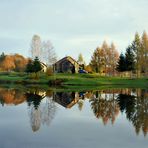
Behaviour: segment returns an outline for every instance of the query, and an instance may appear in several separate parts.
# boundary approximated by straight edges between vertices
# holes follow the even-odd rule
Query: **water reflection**
[[[0,102],[2,105],[3,107],[5,104],[10,105],[17,105],[22,103],[26,101],[26,98],[24,94],[24,91],[22,91],[18,89],[8,89],[0,88]]]
[[[83,111],[85,105],[85,101],[88,100],[89,104],[90,104],[91,110],[96,118],[100,120],[101,119],[104,125],[107,125],[108,123],[115,124],[115,122],[120,113],[125,114],[128,121],[131,122],[135,129],[137,135],[142,131],[145,137],[148,132],[148,90],[140,89],[121,89],[103,90],[97,91],[75,92],[55,92],[50,90],[46,91],[43,91],[39,89],[34,89],[23,91],[25,90],[14,89],[10,89],[0,88],[0,102],[2,106],[9,105],[18,105],[26,102],[28,106],[29,117],[30,119],[30,124],[34,133],[40,129],[41,125],[45,125],[49,126],[56,114],[56,111],[58,107],[57,104],[66,108],[71,109],[75,106],[77,106],[79,111]]]
[[[91,102],[91,107],[96,117],[97,118],[101,118],[105,126],[108,122],[109,121],[111,121],[112,125],[115,121],[115,120],[119,113],[119,106],[116,100],[115,101],[115,96],[114,92],[113,94],[106,93],[108,94],[100,92],[97,91],[93,98],[89,101]]]
[[[57,92],[53,93],[53,100],[64,107],[69,108],[70,108],[78,102],[79,98],[79,94],[76,92]]]
[[[139,134],[140,131],[142,130],[145,136],[147,136],[146,135],[148,131],[148,91],[146,90],[137,90],[139,89],[132,91],[131,94],[119,94],[117,98],[118,102],[118,103],[120,106],[120,108],[121,112],[125,112],[126,114],[127,119],[132,122],[132,123],[135,128],[136,133]]]
[[[29,107],[29,112],[30,122],[32,129],[32,131],[36,132],[37,131],[40,129],[41,124],[45,124],[49,126],[51,122],[54,117],[56,110],[55,102],[53,100],[50,96],[49,90],[48,92],[48,96],[47,96],[45,91],[41,91],[37,89],[34,90],[26,93],[25,94],[27,103]],[[45,97],[45,101],[43,103],[41,102]]]

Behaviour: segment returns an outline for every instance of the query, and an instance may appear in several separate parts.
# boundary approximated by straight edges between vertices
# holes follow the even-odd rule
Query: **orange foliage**
[[[85,68],[85,69],[88,73],[92,73],[92,69],[90,65],[87,65]]]
[[[4,103],[8,105],[17,105],[23,103],[26,99],[25,95],[23,95],[23,93],[18,90],[11,90],[13,89],[9,90],[3,89],[1,87],[0,91],[0,95],[1,101],[2,99]]]
[[[24,71],[26,66],[28,62],[28,59],[23,57],[22,55],[16,54],[14,55],[6,55],[4,59],[0,62],[0,67],[1,71]]]

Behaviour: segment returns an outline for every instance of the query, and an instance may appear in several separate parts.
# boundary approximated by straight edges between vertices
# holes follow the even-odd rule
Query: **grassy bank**
[[[46,85],[50,86],[55,84],[58,85],[67,86],[72,88],[75,87],[85,86],[86,87],[93,87],[102,86],[102,87],[107,85],[109,87],[119,87],[117,86],[124,87],[133,87],[148,88],[148,78],[138,78],[140,79],[132,78],[133,79],[129,78],[113,77],[102,77],[96,74],[56,74],[52,76],[48,76],[42,73],[43,74],[40,74],[38,79],[33,79],[32,76],[24,73],[0,73],[0,83],[3,84],[11,84],[9,85],[16,84],[20,84],[29,85],[27,84],[34,85]]]

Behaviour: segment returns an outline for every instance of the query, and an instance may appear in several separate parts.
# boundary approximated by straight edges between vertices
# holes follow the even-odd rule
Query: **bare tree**
[[[43,62],[49,66],[56,62],[56,54],[53,46],[51,42],[50,41],[50,40],[45,41],[41,41],[41,39],[39,35],[35,35],[32,37],[31,46],[31,55],[32,59],[35,59],[35,57],[38,57],[41,62]]]
[[[52,44],[48,39],[47,41],[43,41],[42,44],[42,48],[41,61],[42,61],[48,65],[49,66],[50,66],[55,63],[57,58],[56,55],[54,48]]]
[[[38,57],[40,60],[41,56],[41,45],[42,45],[40,36],[39,35],[35,35],[32,37],[31,46],[31,56],[33,60],[35,57]]]

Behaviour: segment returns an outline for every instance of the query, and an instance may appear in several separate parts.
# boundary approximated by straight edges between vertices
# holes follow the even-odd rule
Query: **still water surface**
[[[49,90],[45,91],[38,89],[31,89],[25,90],[0,88],[0,138],[0,148],[19,148],[17,147],[26,148],[99,148],[148,148],[148,142],[148,90],[144,89],[117,89],[93,91],[86,91],[82,92],[76,91],[71,92],[61,91],[62,92]]]

